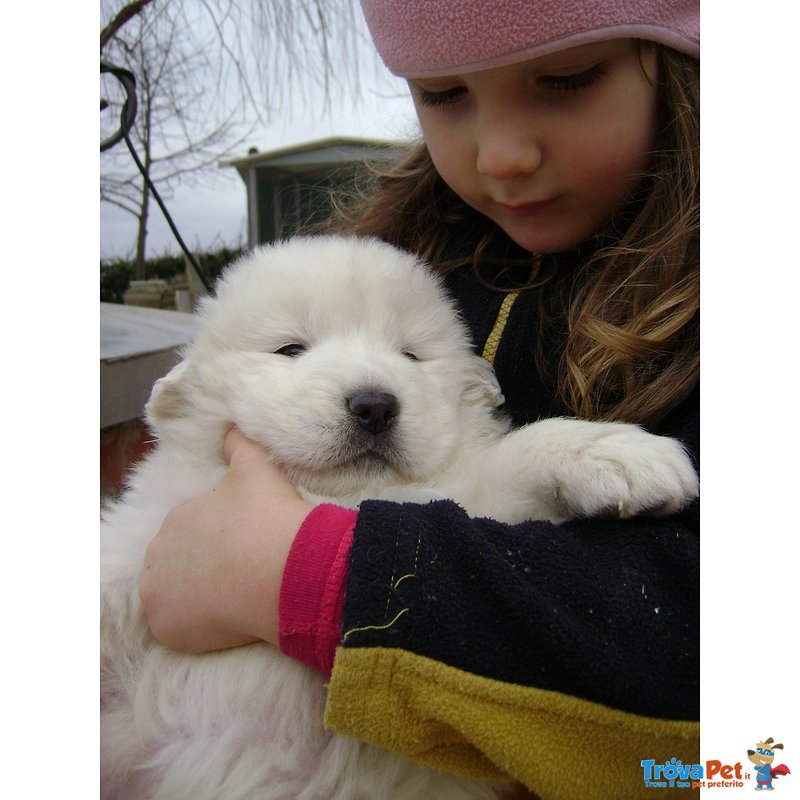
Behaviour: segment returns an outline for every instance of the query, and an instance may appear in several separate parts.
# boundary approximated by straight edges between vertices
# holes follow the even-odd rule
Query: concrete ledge
[[[153,384],[179,361],[179,348],[188,343],[194,331],[196,320],[193,314],[174,311],[106,303],[101,303],[101,334],[100,363],[101,405],[100,429],[141,417]]]

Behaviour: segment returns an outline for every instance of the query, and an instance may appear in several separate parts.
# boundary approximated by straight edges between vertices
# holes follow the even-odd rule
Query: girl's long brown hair
[[[573,274],[554,273],[547,276],[539,325],[563,331],[564,350],[555,376],[562,399],[574,415],[585,418],[632,421],[653,428],[694,389],[699,376],[699,61],[655,44],[658,55],[658,82],[661,101],[660,124],[650,173],[646,176],[639,199],[613,221],[614,235],[601,238],[594,254]],[[419,255],[442,273],[471,262],[477,268],[486,249],[500,232],[491,221],[472,212],[439,178],[424,144],[415,147],[401,163],[374,176],[369,192],[356,203],[339,209],[336,226],[357,234],[376,236]],[[453,238],[468,220],[471,230],[483,226],[480,244],[470,257],[456,261],[447,260]],[[542,352],[537,357],[538,367],[545,371],[548,360]]]

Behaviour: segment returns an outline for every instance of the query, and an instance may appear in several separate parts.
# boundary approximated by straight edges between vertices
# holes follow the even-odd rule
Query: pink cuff
[[[279,646],[284,653],[329,675],[332,669],[335,650],[339,641],[349,556],[358,511],[323,503],[312,510],[301,526],[291,548],[283,573],[279,603]]]

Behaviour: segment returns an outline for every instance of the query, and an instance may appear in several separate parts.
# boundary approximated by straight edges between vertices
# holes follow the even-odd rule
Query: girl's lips
[[[557,198],[552,198],[544,201],[519,204],[510,204],[500,203],[501,207],[510,215],[514,217],[531,217],[540,215],[550,209],[555,202]]]

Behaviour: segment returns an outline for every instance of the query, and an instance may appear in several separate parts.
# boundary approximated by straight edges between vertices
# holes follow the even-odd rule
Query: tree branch
[[[149,4],[153,0],[135,0],[123,8],[114,18],[100,33],[100,52],[102,53],[104,47],[129,20],[140,13],[145,6]]]

